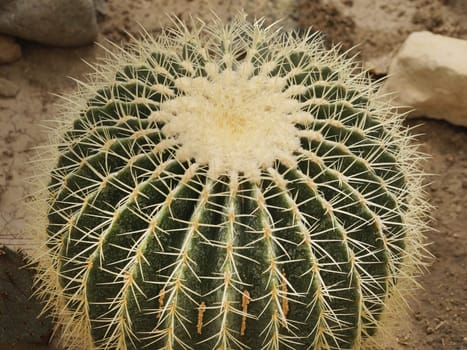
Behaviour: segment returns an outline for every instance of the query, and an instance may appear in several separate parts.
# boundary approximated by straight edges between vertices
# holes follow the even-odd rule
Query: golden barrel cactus
[[[339,54],[337,48],[326,49],[319,34],[286,32],[274,25],[266,26],[262,19],[250,24],[241,14],[227,24],[218,19],[208,23],[192,21],[189,29],[178,19],[157,38],[147,37],[128,51],[111,55],[106,63],[98,66],[92,83],[83,83],[79,94],[66,97],[67,117],[57,142],[58,155],[47,190],[48,222],[37,280],[48,311],[53,313],[64,347],[86,349],[221,350],[290,350],[359,349],[375,334],[401,279],[410,278],[421,257],[424,203],[420,187],[419,155],[397,113],[376,95],[377,85],[351,60]]]

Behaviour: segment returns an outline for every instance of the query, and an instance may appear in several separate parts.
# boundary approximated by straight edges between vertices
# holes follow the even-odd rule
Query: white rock
[[[21,38],[46,44],[57,46],[78,46],[92,43],[95,39],[98,32],[95,7],[93,0],[0,0],[0,32]]]
[[[396,92],[394,104],[415,108],[409,116],[426,116],[438,119],[443,119],[457,125],[467,126],[467,41],[434,34],[427,32],[415,32],[408,37],[394,58],[389,69],[389,76],[381,90],[382,93]]]
[[[2,64],[14,62],[21,58],[22,52],[21,54],[21,49],[20,45],[16,43],[14,39],[8,36],[0,34],[0,64]]]

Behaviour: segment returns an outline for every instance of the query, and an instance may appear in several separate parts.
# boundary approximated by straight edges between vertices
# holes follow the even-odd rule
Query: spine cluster
[[[353,62],[326,48],[316,34],[283,33],[275,26],[265,26],[261,20],[251,24],[240,15],[227,25],[216,19],[211,24],[193,23],[190,30],[178,20],[157,39],[148,37],[129,52],[111,55],[110,62],[97,67],[94,84],[85,84],[77,96],[68,97],[66,126],[58,138],[58,159],[48,187],[48,217],[46,245],[39,259],[38,279],[48,310],[53,313],[65,347],[89,349],[220,350],[248,349],[277,350],[359,349],[375,335],[401,280],[410,279],[420,264],[422,220],[426,206],[421,196],[419,156],[398,115],[375,95],[376,87]]]

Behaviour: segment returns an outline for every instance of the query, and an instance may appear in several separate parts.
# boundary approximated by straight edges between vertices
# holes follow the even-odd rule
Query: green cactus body
[[[195,26],[191,31],[178,21],[176,29],[166,30],[157,40],[147,39],[137,47],[139,51],[120,55],[115,69],[107,65],[96,70],[104,77],[98,87],[88,87],[75,101],[86,100],[74,110],[73,128],[68,128],[59,139],[59,158],[49,186],[46,254],[42,255],[39,282],[62,331],[64,346],[91,349],[227,350],[232,349],[358,349],[373,336],[400,277],[406,275],[404,267],[419,258],[421,197],[419,187],[418,154],[400,123],[401,118],[375,96],[374,87],[351,61],[338,55],[336,49],[326,50],[318,36],[309,32],[301,38],[258,21],[251,25],[240,15],[226,26],[219,21]]]

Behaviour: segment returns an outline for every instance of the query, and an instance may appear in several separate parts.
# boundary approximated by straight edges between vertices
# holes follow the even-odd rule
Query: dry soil
[[[433,256],[428,272],[418,280],[421,287],[410,301],[410,311],[396,326],[396,339],[385,345],[386,349],[451,350],[467,349],[467,275],[466,271],[467,243],[467,129],[428,119],[408,120],[410,126],[422,124],[413,131],[420,134],[421,149],[431,157],[425,164],[426,172],[432,174],[427,180],[426,189],[433,206],[431,228],[426,234],[429,250]],[[0,66],[0,77],[12,81],[20,89],[16,96],[8,98],[0,97],[0,244],[28,249],[30,242],[25,234],[24,202],[30,198],[30,186],[25,184],[24,178],[35,178],[27,159],[35,159],[33,148],[47,143],[47,131],[39,126],[49,119],[53,119],[57,112],[57,94],[65,94],[76,88],[76,83],[67,77],[82,79],[92,70],[85,62],[95,62],[96,58],[103,55],[103,49],[97,46],[68,49],[52,48],[22,41],[23,59],[13,64]],[[360,60],[378,76],[385,74],[391,56],[411,31],[427,30],[456,37],[467,39],[467,0],[315,0],[242,2],[248,12],[258,16],[264,15],[273,20],[284,17],[283,26],[288,27],[312,27],[327,34],[328,43],[342,42],[343,50],[361,44],[351,52],[361,51]],[[131,35],[138,37],[141,26],[157,35],[161,25],[168,22],[163,12],[173,12],[185,18],[188,13],[205,16],[211,6],[223,17],[230,17],[240,6],[238,2],[129,0],[101,0],[99,20],[101,32],[98,42],[107,47],[106,38],[125,45]]]

